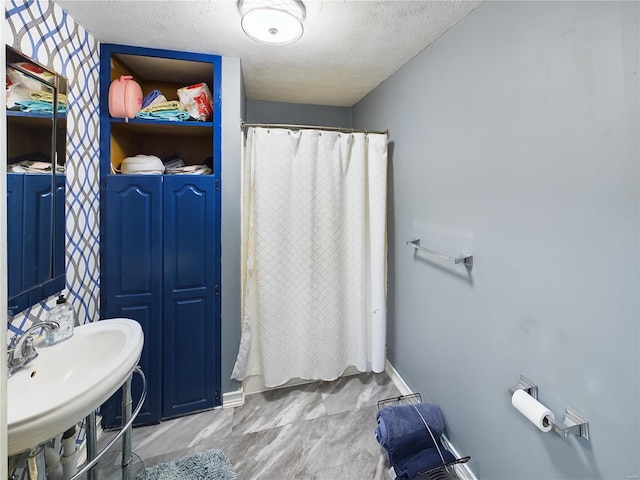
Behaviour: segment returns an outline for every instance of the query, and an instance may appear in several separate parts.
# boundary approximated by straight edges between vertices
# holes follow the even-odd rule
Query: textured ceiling
[[[268,46],[255,43],[244,34],[240,26],[240,17],[235,0],[166,1],[118,0],[54,0],[81,25],[101,42],[114,43],[216,54],[241,58],[246,90],[248,99],[339,106],[352,106],[478,5],[481,1],[409,1],[395,0],[373,1],[368,0],[330,1],[304,0],[306,15],[303,38],[291,45]]]

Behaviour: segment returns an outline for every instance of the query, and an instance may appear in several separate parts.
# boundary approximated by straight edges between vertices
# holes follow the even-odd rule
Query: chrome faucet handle
[[[21,335],[17,334],[10,339],[9,344],[7,347],[7,350],[10,351],[14,350],[16,344],[20,336]]]
[[[23,332],[23,334],[14,336],[11,340],[9,348],[10,352],[9,358],[9,362],[14,364],[20,361],[23,357],[33,355],[35,352],[32,335],[36,330],[43,329],[50,332],[58,330],[59,326],[59,322],[49,320],[36,323]]]
[[[8,378],[20,370],[38,356],[38,353],[33,345],[33,340],[32,336],[35,331],[43,328],[47,331],[52,332],[59,329],[59,323],[54,321],[42,321],[31,326],[20,335],[15,335],[11,340],[7,353]]]
[[[33,345],[33,338],[30,334],[23,344],[22,349],[21,356],[24,357],[28,357],[34,353],[35,352],[35,348]]]
[[[8,346],[7,345],[8,362],[8,366],[10,366],[15,363],[14,357],[16,356],[16,347],[21,336],[20,334],[15,334],[10,340]],[[17,358],[21,356],[19,352],[17,356]]]

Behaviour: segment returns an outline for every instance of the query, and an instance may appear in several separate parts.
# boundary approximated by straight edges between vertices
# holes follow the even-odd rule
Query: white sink
[[[129,319],[118,318],[104,320],[74,328],[74,336],[52,347],[36,346],[39,356],[8,379],[7,398],[8,454],[12,455],[31,448],[65,431],[85,417],[110,397],[126,380],[138,363],[144,342],[142,329],[138,323]]]

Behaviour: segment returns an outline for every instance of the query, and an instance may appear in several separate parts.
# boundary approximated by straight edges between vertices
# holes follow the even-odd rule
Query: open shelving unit
[[[221,56],[107,44],[101,44],[100,110],[101,244],[101,318],[120,317],[133,318],[141,324],[145,335],[145,343],[140,364],[147,378],[148,396],[136,424],[156,423],[161,420],[212,408],[221,404],[220,385],[220,296],[221,82]],[[159,89],[168,101],[178,99],[177,88],[206,82],[213,97],[213,118],[209,121],[174,121],[131,118],[113,118],[109,115],[108,100],[110,83],[122,75],[132,76],[140,85],[144,95]],[[214,172],[204,175],[126,175],[117,173],[124,158],[141,154],[162,157],[176,153],[188,165],[208,164]],[[114,397],[103,406],[103,424],[107,429],[119,425],[119,399]],[[133,383],[134,399],[142,387]]]

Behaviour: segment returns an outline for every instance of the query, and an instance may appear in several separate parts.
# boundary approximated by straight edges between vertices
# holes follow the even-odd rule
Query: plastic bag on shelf
[[[170,168],[167,168],[166,173],[173,175],[207,175],[212,173],[212,170],[208,166],[204,165],[188,165],[186,166]]]
[[[212,99],[211,93],[206,83],[200,83],[198,84],[190,85],[178,89],[177,92],[180,102],[184,105],[191,117],[199,121],[211,121],[213,116]]]

